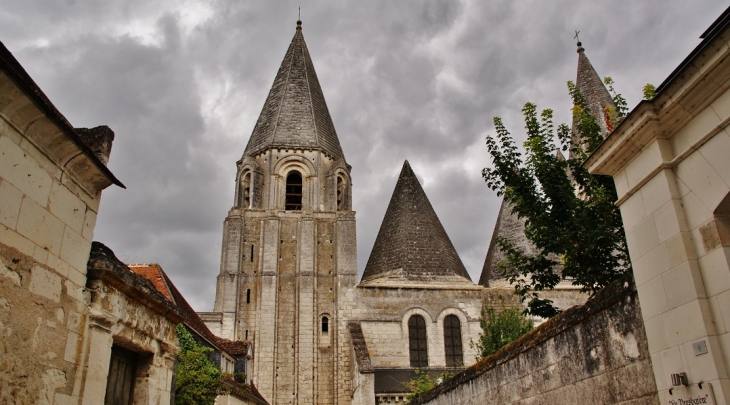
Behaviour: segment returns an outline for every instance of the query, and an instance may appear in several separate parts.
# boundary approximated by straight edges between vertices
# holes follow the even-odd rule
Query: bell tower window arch
[[[347,189],[347,181],[342,175],[338,175],[336,181],[336,207],[337,211],[341,211],[345,210],[345,200]]]
[[[239,206],[246,209],[251,208],[252,194],[252,173],[249,171],[242,173],[240,187]]]
[[[288,173],[286,179],[285,202],[285,210],[293,210],[298,211],[302,209],[303,185],[303,179],[301,173],[295,170]]]

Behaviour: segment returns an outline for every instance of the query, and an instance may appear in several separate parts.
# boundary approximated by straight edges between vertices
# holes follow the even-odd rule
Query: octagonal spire
[[[258,120],[243,155],[253,156],[271,147],[318,149],[334,159],[344,158],[342,150],[302,33],[301,21],[297,21],[297,26],[295,34],[282,62]]]

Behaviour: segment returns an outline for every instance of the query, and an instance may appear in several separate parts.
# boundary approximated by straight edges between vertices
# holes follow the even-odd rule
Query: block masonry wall
[[[547,405],[573,403],[606,404],[659,404],[640,307],[633,279],[630,275],[613,283],[583,306],[572,308],[555,317],[521,338],[413,401],[413,405],[427,404],[431,405],[461,403],[508,404],[538,403]]]
[[[6,76],[0,74],[0,93],[9,96],[0,102],[0,209],[0,337],[0,362],[4,371],[0,375],[0,397],[20,403],[50,404],[63,398],[78,400],[84,360],[81,348],[87,316],[86,267],[99,205],[100,192],[69,173],[53,159],[58,151],[38,148],[31,139],[36,133],[44,133],[48,137],[60,132],[31,102],[23,97]],[[57,148],[66,147],[59,141]]]
[[[350,313],[350,320],[359,320],[368,350],[373,368],[410,368],[408,337],[408,319],[415,314],[423,316],[427,326],[427,344],[429,367],[446,367],[443,328],[443,319],[449,315],[455,315],[460,321],[465,365],[474,364],[476,354],[470,344],[470,340],[477,340],[481,329],[479,324],[480,312],[484,303],[499,309],[506,306],[518,306],[519,302],[511,290],[486,289],[480,286],[473,286],[469,288],[399,288],[365,287],[361,286],[357,289],[357,304]]]
[[[273,404],[314,403],[323,404],[348,402],[350,396],[349,355],[345,322],[340,313],[343,297],[340,292],[354,287],[356,279],[355,217],[347,204],[336,204],[334,189],[336,177],[349,180],[349,169],[339,161],[334,161],[318,151],[299,151],[270,149],[255,157],[246,156],[239,164],[239,179],[246,179],[249,189],[240,190],[225,222],[221,263],[214,313],[205,314],[206,324],[221,336],[231,339],[252,339],[255,359],[252,375],[261,394]],[[285,177],[291,169],[302,173],[302,210],[284,210]],[[250,201],[241,197],[253,195],[258,197]],[[326,317],[328,330],[321,328]],[[345,195],[350,193],[348,180]],[[253,172],[253,181],[247,175]]]

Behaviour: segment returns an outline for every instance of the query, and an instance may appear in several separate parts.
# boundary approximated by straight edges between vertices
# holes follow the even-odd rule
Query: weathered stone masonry
[[[412,404],[512,404],[535,403],[558,404],[659,404],[635,285],[630,275],[611,284],[583,306],[574,307],[551,319],[536,329],[433,390],[416,399]]]

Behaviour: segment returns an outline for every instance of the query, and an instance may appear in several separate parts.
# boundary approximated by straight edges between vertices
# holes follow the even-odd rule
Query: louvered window
[[[293,171],[288,174],[286,181],[285,210],[302,210],[302,193],[303,185],[301,173]]]
[[[423,317],[419,315],[412,315],[408,322],[409,330],[409,341],[410,363],[410,367],[428,367],[428,357],[427,342],[426,325]]]
[[[463,356],[461,332],[459,318],[453,315],[448,315],[444,320],[444,330],[445,358],[447,367],[459,367],[463,366]]]

